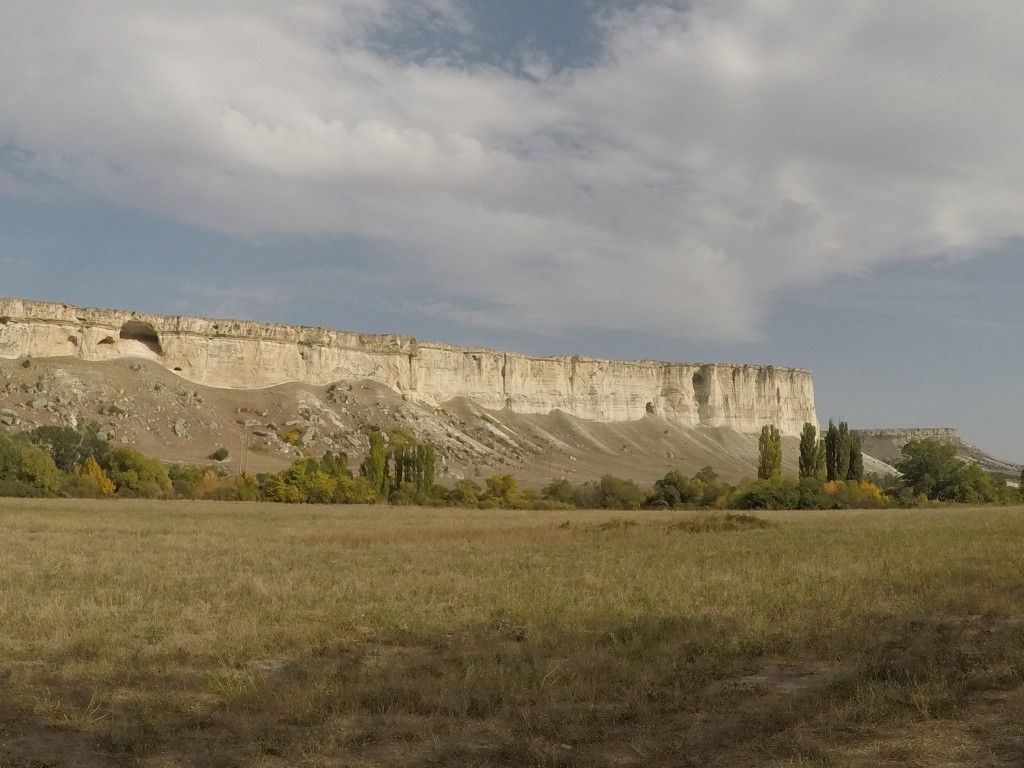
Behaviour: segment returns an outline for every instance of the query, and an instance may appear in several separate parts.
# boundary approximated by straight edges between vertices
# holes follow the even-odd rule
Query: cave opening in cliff
[[[155,330],[151,324],[137,321],[128,321],[123,324],[120,333],[121,340],[140,342],[152,352],[162,356],[163,352],[159,337]]]

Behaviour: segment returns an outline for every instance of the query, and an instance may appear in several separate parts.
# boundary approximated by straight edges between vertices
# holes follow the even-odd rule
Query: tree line
[[[865,475],[862,438],[843,421],[836,425],[831,419],[824,437],[819,438],[816,425],[805,423],[800,438],[796,487],[803,488],[803,496],[821,491],[832,492],[843,482],[851,489],[856,484],[873,494],[877,491],[892,504],[906,506],[937,502],[974,503],[1012,503],[1020,501],[1024,492],[1024,469],[1021,473],[1021,484],[1017,489],[1011,488],[1004,480],[985,471],[979,464],[958,460],[955,445],[931,439],[912,440],[901,449],[902,458],[893,465],[899,476]],[[776,483],[775,490],[785,498],[780,504],[792,503],[801,494],[785,493],[787,484],[781,474],[782,458],[781,434],[774,425],[766,425],[762,430],[759,442],[758,479],[764,483]]]
[[[814,424],[805,424],[799,442],[798,477],[782,476],[782,438],[776,426],[766,426],[760,434],[757,478],[731,485],[709,465],[692,476],[673,470],[649,486],[608,474],[595,481],[574,483],[563,477],[554,479],[539,490],[522,486],[512,474],[495,474],[482,480],[460,479],[449,487],[438,482],[436,447],[402,430],[369,430],[369,452],[355,470],[344,453],[299,459],[280,472],[236,475],[212,466],[166,466],[131,447],[110,443],[100,435],[98,427],[41,427],[16,435],[0,435],[0,496],[171,498],[308,503],[423,505],[518,509],[609,508],[826,509],[924,505],[939,502],[974,503],[1013,503],[1021,500],[1020,492],[975,464],[958,460],[954,446],[933,440],[911,440],[902,450],[902,459],[895,464],[899,477],[865,474],[860,437],[843,422],[831,423],[821,439]]]

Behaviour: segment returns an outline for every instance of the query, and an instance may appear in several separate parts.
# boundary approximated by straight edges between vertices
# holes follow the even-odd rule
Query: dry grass
[[[1024,509],[769,514],[728,520],[669,513],[530,513],[289,507],[176,503],[4,502],[0,510],[0,766],[687,766],[1012,766],[1024,761]]]

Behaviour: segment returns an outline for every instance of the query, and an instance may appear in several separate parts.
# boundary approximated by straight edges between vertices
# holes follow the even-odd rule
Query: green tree
[[[502,475],[496,475],[486,478],[485,482],[486,488],[484,499],[498,506],[510,506],[514,501],[518,493],[517,479],[512,475],[506,474]]]
[[[429,494],[435,485],[436,463],[436,450],[432,444],[427,443],[417,446],[416,451],[416,476],[415,483],[418,490]]]
[[[850,444],[851,436],[847,422],[841,422],[838,428],[837,463],[837,480],[849,480],[851,463],[851,451]]]
[[[388,460],[385,438],[382,432],[374,430],[369,435],[370,445],[369,451],[361,466],[361,473],[377,491],[380,496],[386,496],[389,479]]]
[[[0,495],[26,497],[56,495],[63,485],[64,478],[49,454],[36,446],[4,437],[0,437]]]
[[[608,509],[638,509],[646,499],[647,495],[635,482],[606,474],[599,481],[596,487],[596,498],[597,506]]]
[[[773,425],[765,425],[762,429],[759,441],[759,451],[758,474],[759,479],[769,479],[781,477],[782,459],[781,436],[777,427]]]
[[[712,507],[716,505],[721,497],[725,496],[731,489],[729,485],[721,480],[712,466],[705,466],[695,474],[694,480],[703,484],[703,493],[698,504],[702,507]]]
[[[951,444],[931,439],[910,440],[901,450],[903,457],[893,465],[902,474],[902,482],[916,494],[921,494],[933,499],[948,499],[952,495],[950,490],[964,464],[956,458],[956,448]]]
[[[949,485],[942,489],[938,497],[941,500],[972,504],[980,504],[996,502],[1002,499],[1005,488],[1005,481],[998,480],[976,463],[972,462],[961,467],[954,475]]]
[[[80,466],[84,466],[87,459],[92,458],[101,464],[110,448],[110,444],[99,435],[99,425],[91,423],[80,430],[65,426],[42,426],[34,429],[27,435],[30,441],[50,454],[55,464],[61,471],[70,473]]]
[[[575,490],[571,482],[565,478],[555,478],[541,490],[541,495],[543,499],[565,504],[572,504],[574,499],[574,494]]]
[[[813,477],[822,481],[826,480],[827,475],[826,460],[826,442],[824,438],[819,438],[817,442],[815,460],[815,471]]]
[[[862,439],[860,434],[852,431],[849,435],[849,467],[847,475],[848,480],[861,481],[864,477],[864,468]]]
[[[825,436],[825,449],[826,479],[830,482],[835,481],[839,479],[839,460],[838,462],[840,440],[839,431],[832,420],[830,418],[828,429]]]
[[[133,448],[121,446],[113,448],[109,451],[101,465],[115,485],[118,495],[155,498],[172,495],[173,486],[166,469],[159,461],[148,458]]]
[[[816,472],[818,456],[818,450],[817,427],[810,423],[805,423],[801,435],[799,451],[799,478],[812,478],[816,476]]]
[[[705,485],[702,480],[695,478],[689,478],[674,469],[655,482],[652,496],[649,500],[650,504],[664,505],[674,508],[690,505],[698,505],[704,497]]]

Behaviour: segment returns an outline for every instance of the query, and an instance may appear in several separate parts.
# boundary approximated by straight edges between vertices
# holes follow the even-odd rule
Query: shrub
[[[258,480],[252,475],[245,474],[223,477],[219,478],[214,488],[204,494],[202,498],[225,501],[264,501]]]
[[[146,457],[133,448],[123,446],[110,449],[103,463],[103,467],[117,488],[117,494],[121,496],[153,498],[168,496],[172,493],[173,487],[167,471],[160,462]]]
[[[334,501],[338,503],[349,504],[371,504],[376,502],[379,497],[378,489],[365,477],[339,477],[336,489]]]
[[[634,482],[607,474],[601,478],[596,487],[595,499],[598,506],[608,509],[638,509],[642,504],[648,495]]]
[[[653,492],[647,502],[648,506],[666,506],[675,508],[700,504],[703,498],[706,487],[703,481],[696,478],[688,478],[678,471],[671,471],[655,483]]]
[[[517,480],[513,475],[504,474],[496,475],[486,478],[485,483],[486,489],[479,503],[482,508],[513,508],[517,501],[518,491]]]
[[[774,478],[770,479],[761,479],[743,485],[734,492],[730,498],[729,506],[739,509],[791,509],[796,508],[800,498],[798,482],[791,478]]]
[[[542,489],[541,496],[543,499],[569,505],[573,503],[575,490],[572,484],[566,478],[558,478],[553,480],[546,486]]]
[[[55,496],[61,489],[64,484],[64,478],[50,455],[36,446],[0,437],[0,495],[25,497],[30,496]]]
[[[229,450],[223,447],[219,447],[207,457],[208,459],[219,462],[222,462],[228,459],[229,455]]]
[[[416,485],[411,482],[402,482],[398,487],[392,490],[389,499],[390,503],[399,506],[411,506],[417,504],[417,498],[419,493]]]
[[[97,497],[106,497],[113,496],[116,490],[115,484],[95,459],[90,455],[80,467],[76,468],[75,475],[79,482],[81,488],[93,488]]]
[[[464,479],[457,482],[452,490],[448,495],[448,501],[454,505],[470,507],[476,507],[483,490],[475,481],[468,479]]]

